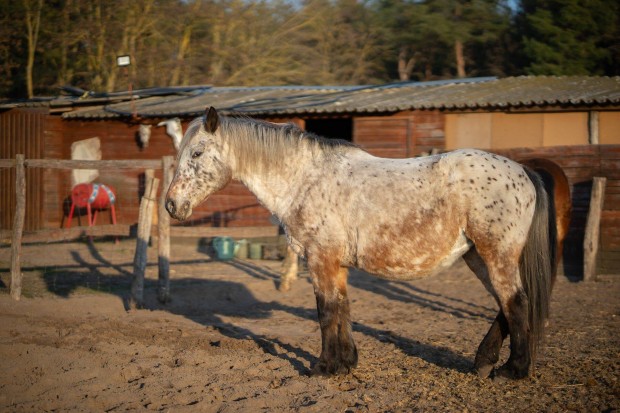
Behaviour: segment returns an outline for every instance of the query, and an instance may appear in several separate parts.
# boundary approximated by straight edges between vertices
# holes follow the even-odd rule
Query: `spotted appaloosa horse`
[[[327,375],[348,372],[357,365],[358,353],[352,337],[347,289],[348,267],[356,267],[388,279],[408,280],[437,273],[462,256],[498,303],[500,311],[476,352],[475,367],[481,376],[489,376],[499,358],[499,351],[506,336],[510,334],[510,358],[495,373],[497,377],[522,378],[527,376],[548,314],[555,241],[553,208],[549,206],[543,184],[536,174],[508,159],[477,150],[464,150],[416,159],[386,159],[375,157],[348,142],[320,138],[291,125],[283,126],[246,118],[221,118],[212,107],[190,124],[181,144],[176,172],[167,194],[166,208],[174,218],[184,220],[190,216],[193,208],[233,179],[242,181],[272,213],[280,219],[293,249],[306,258],[315,293],[322,338],[322,352],[312,372]]]

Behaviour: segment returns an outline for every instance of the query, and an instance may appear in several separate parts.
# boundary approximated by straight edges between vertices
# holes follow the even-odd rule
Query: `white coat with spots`
[[[323,340],[322,354],[314,367],[314,373],[331,374],[347,372],[357,364],[357,351],[352,338],[346,285],[347,267],[356,267],[385,278],[402,280],[431,275],[449,266],[462,256],[498,302],[499,313],[478,351],[474,365],[482,376],[490,375],[498,359],[499,349],[507,335],[511,334],[511,357],[495,374],[502,377],[522,378],[528,375],[534,351],[548,312],[554,239],[549,222],[555,221],[541,182],[537,175],[508,159],[478,150],[461,150],[422,158],[402,159],[378,158],[349,143],[321,138],[305,132],[292,125],[285,126],[244,118],[239,119],[220,117],[212,107],[204,116],[191,123],[181,144],[177,170],[167,194],[166,209],[177,219],[188,219],[193,208],[233,179],[243,182],[272,213],[280,219],[295,252],[306,258],[314,287]]]

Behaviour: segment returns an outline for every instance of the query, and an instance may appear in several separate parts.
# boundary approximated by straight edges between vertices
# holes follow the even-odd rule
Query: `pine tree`
[[[536,75],[594,75],[609,74],[613,61],[618,58],[612,54],[612,45],[618,41],[618,17],[620,10],[617,1],[599,0],[522,0],[516,23],[520,33],[526,73]]]

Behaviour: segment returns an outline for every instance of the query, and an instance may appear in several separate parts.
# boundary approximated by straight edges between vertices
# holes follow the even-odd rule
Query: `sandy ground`
[[[24,297],[18,303],[8,297],[10,248],[0,247],[0,412],[69,411],[197,411],[216,412],[299,411],[316,412],[443,411],[496,412],[500,411],[611,412],[620,409],[620,274],[603,276],[595,283],[572,282],[561,276],[554,292],[551,319],[533,377],[519,382],[498,383],[477,377],[472,370],[474,353],[496,312],[496,304],[462,262],[436,277],[410,282],[389,282],[358,272],[351,272],[350,281],[354,334],[360,354],[359,367],[350,374],[332,378],[310,377],[309,370],[321,350],[313,292],[307,274],[303,272],[288,294],[276,291],[280,261],[214,261],[194,246],[173,245],[172,270],[173,301],[166,306],[156,303],[155,292],[157,272],[155,248],[150,248],[145,310],[126,311],[125,305],[131,279],[134,243],[128,239],[117,245],[112,242],[78,243],[29,246],[23,247]]]

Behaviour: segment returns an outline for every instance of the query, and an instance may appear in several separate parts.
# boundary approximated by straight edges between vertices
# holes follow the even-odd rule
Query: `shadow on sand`
[[[265,352],[288,361],[302,376],[311,373],[303,364],[313,365],[318,357],[303,349],[271,336],[266,336],[224,321],[222,317],[233,316],[254,319],[269,319],[274,311],[282,311],[303,319],[317,321],[316,310],[290,306],[273,301],[265,302],[258,300],[244,284],[238,282],[184,277],[180,279],[170,279],[173,301],[162,305],[156,298],[157,280],[145,279],[144,309],[161,310],[185,317],[204,326],[212,326],[229,338],[252,340]],[[89,257],[82,256],[83,252],[70,251],[74,263],[62,266],[22,268],[26,271],[42,271],[47,290],[61,297],[67,297],[78,288],[86,288],[116,295],[122,300],[125,309],[129,309],[129,293],[133,276],[131,271],[133,263],[116,264],[106,259],[94,243],[88,242]],[[458,318],[480,318],[491,321],[495,310],[417,288],[406,283],[381,280],[359,271],[354,271],[349,281],[352,286],[379,294],[391,300],[397,300],[449,314]],[[379,329],[353,321],[353,330],[382,342],[390,342],[404,353],[440,367],[467,373],[472,371],[472,361],[448,349],[419,342],[411,338],[403,337],[388,330]],[[254,278],[274,282],[274,291],[279,282],[279,274],[273,270],[248,261],[234,259],[225,263]],[[206,259],[172,261],[172,265],[205,264],[211,261]],[[181,299],[187,295],[199,298],[192,300]],[[111,268],[117,275],[109,275]],[[310,287],[307,293],[312,294]]]

